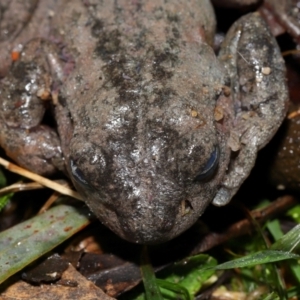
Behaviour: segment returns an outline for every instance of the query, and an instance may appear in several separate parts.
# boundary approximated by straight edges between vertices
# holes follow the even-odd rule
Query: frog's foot
[[[23,167],[43,175],[49,175],[54,173],[58,170],[63,170],[64,168],[60,145],[60,142],[57,135],[54,130],[44,125],[40,125],[30,129],[12,128],[3,123],[1,124],[0,139],[0,144],[3,145],[7,155]]]
[[[49,174],[54,172],[57,168],[62,169],[63,161],[61,153],[60,142],[55,131],[47,126],[41,125],[46,107],[48,104],[46,100],[51,99],[51,91],[53,84],[52,67],[49,62],[49,53],[45,54],[45,43],[38,39],[36,39],[27,44],[22,53],[20,59],[13,64],[9,73],[0,83],[0,124],[1,128],[0,133],[0,144],[5,150],[7,154],[21,165],[40,174]],[[52,65],[55,58],[50,56]]]
[[[268,143],[277,130],[286,114],[288,98],[285,75],[285,66],[278,46],[274,38],[269,31],[264,21],[260,18],[258,14],[254,13],[246,16],[237,21],[230,30],[225,40],[219,55],[220,59],[225,65],[229,73],[231,80],[231,90],[234,109],[234,114],[228,145],[233,152],[232,159],[218,193],[213,201],[214,205],[225,205],[237,191],[250,172],[255,162],[258,150]]]

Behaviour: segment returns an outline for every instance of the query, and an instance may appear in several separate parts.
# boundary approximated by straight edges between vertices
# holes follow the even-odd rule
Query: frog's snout
[[[134,180],[128,178],[124,181],[116,189],[118,205],[111,206],[118,221],[117,230],[112,229],[127,240],[135,243],[148,244],[160,243],[172,238],[174,234],[173,231],[180,209],[181,200],[185,195],[185,190],[169,176],[160,176],[156,174],[156,176],[145,176],[135,177]]]
[[[135,243],[144,244],[155,244],[163,242],[171,238],[171,233],[174,227],[176,218],[176,212],[172,208],[167,211],[162,211],[158,209],[157,210],[150,207],[151,208],[142,209],[142,212],[137,210],[135,213],[130,216],[124,216],[124,215],[119,218],[120,226],[122,230],[124,237],[128,240]]]

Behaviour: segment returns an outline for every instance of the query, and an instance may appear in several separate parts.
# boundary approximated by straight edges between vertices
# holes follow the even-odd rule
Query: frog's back
[[[95,91],[100,88],[107,90],[128,90],[139,81],[162,81],[169,78],[175,63],[180,63],[180,52],[185,50],[185,44],[206,42],[211,45],[215,29],[215,20],[213,10],[209,1],[164,1],[160,0],[150,1],[109,1],[111,0],[89,2],[89,5],[83,5],[81,1],[65,1],[62,11],[54,22],[57,34],[61,35],[61,39],[72,53],[76,63],[76,70],[70,78],[71,85],[75,84],[80,89],[91,90]],[[78,78],[76,82],[71,82],[74,77]],[[84,97],[88,102],[91,97]]]

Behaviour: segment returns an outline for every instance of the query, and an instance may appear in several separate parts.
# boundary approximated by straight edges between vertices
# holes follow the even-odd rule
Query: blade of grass
[[[19,271],[32,262],[57,246],[89,224],[91,215],[88,209],[84,208],[80,209],[66,205],[60,205],[51,209],[45,213],[28,220],[0,233],[0,284],[12,275]]]
[[[278,241],[284,235],[280,227],[280,224],[278,220],[277,219],[272,221],[267,222],[267,227],[270,232],[272,235],[275,241]],[[294,276],[298,283],[299,285],[300,283],[300,266],[298,263],[298,262],[293,261],[289,261],[288,264]]]
[[[275,250],[266,250],[258,252],[231,261],[220,264],[215,267],[211,267],[218,270],[222,270],[235,268],[250,267],[255,266],[259,264],[269,263],[290,259],[299,259],[300,255],[288,252]]]
[[[270,249],[275,250],[290,252],[299,252],[300,248],[300,224],[298,224],[286,234],[283,236],[273,244],[270,248]]]
[[[146,297],[147,300],[163,300],[163,298],[160,291],[153,269],[149,260],[147,248],[145,245],[142,252],[141,261],[141,269],[142,277],[144,285]]]
[[[160,279],[156,279],[157,283],[159,286],[163,295],[165,295],[165,298],[170,298],[170,292],[172,292],[176,295],[174,295],[174,299],[192,300],[193,299],[190,295],[189,291],[183,286],[179,284],[177,284],[164,280]],[[178,296],[181,295],[181,297]]]

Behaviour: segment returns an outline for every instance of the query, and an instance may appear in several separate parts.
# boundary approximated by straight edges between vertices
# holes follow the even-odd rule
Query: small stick
[[[15,183],[9,186],[3,187],[5,188],[0,189],[0,196],[10,193],[13,193],[22,191],[40,189],[45,188],[44,186],[36,182],[32,182],[28,183],[18,182],[19,183]]]
[[[58,199],[59,195],[59,193],[55,191],[48,199],[41,208],[38,213],[38,215],[43,213],[48,210],[51,205]]]
[[[238,237],[246,234],[254,230],[253,223],[248,219],[244,219],[231,225],[221,233],[211,232],[204,235],[200,242],[194,248],[189,255],[194,255],[200,253],[205,252],[216,246],[221,244],[230,239]],[[251,212],[253,218],[255,218],[258,223],[261,224],[288,209],[298,203],[297,199],[292,196],[286,196],[280,197],[266,207]]]
[[[4,166],[5,168],[14,173],[16,173],[32,180],[39,183],[44,186],[54,190],[64,195],[67,195],[82,201],[84,199],[77,192],[66,187],[56,182],[50,180],[46,178],[20,167],[0,157],[0,165]]]
[[[51,205],[58,199],[60,194],[59,193],[55,191],[48,199],[44,204],[40,210],[39,210],[38,214],[42,214],[43,213],[47,210],[48,210]],[[68,187],[69,187],[69,184],[66,182],[60,184],[63,186]]]
[[[300,110],[299,109],[297,110],[292,112],[287,115],[287,118],[290,119],[297,117],[300,115]]]
[[[282,56],[295,55],[299,55],[300,53],[299,49],[291,49],[293,50],[288,50],[281,53]]]

